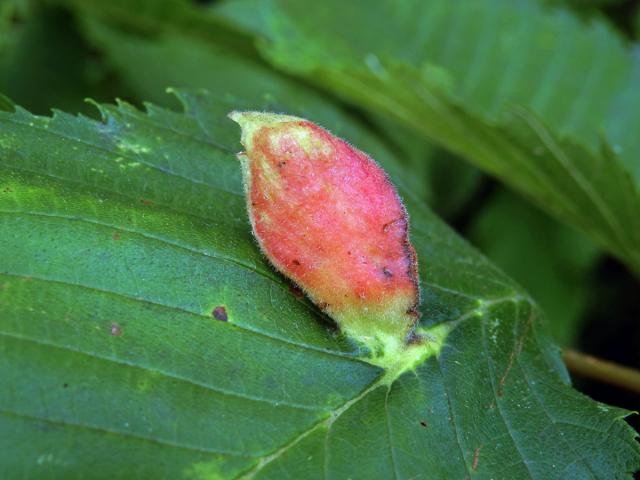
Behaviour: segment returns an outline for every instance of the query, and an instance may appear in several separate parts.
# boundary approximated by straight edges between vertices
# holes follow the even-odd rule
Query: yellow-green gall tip
[[[241,143],[246,149],[250,149],[254,133],[264,126],[272,126],[278,123],[304,121],[301,118],[289,115],[281,114],[277,114],[255,111],[233,111],[228,114],[228,118],[240,125],[241,129]]]

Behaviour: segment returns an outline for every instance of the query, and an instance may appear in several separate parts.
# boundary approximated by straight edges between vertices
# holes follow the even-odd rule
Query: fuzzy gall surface
[[[408,218],[397,192],[380,166],[365,154],[310,121],[290,116],[256,112],[232,112],[229,116],[241,126],[244,153],[240,154],[249,214],[254,233],[263,251],[276,268],[299,285],[318,306],[335,319],[344,332],[374,350],[387,348],[389,341],[397,346],[405,343],[412,332],[417,318],[416,310],[419,300],[416,256],[408,238]]]

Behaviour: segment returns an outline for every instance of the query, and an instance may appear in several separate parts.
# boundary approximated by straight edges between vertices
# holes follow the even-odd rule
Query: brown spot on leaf
[[[121,235],[118,233],[114,233],[112,237],[113,239],[113,240],[117,241],[121,239]]]
[[[116,337],[122,336],[123,332],[121,327],[117,322],[116,324],[115,322],[111,324],[110,329],[110,334],[113,336],[118,336]]]
[[[140,202],[144,205],[151,205],[154,203],[150,200],[146,199],[141,199]]]
[[[480,452],[482,448],[482,445],[481,445],[475,449],[472,462],[472,470],[475,471],[477,470],[479,460],[480,456]]]
[[[63,386],[63,388],[66,388],[64,389],[68,388],[68,383],[64,383]]]
[[[514,363],[514,359],[519,356],[523,348],[525,339],[529,329],[533,321],[534,317],[533,313],[531,313],[528,318],[523,330],[516,341],[514,347],[510,353],[506,368],[498,383],[497,395],[501,398],[504,394],[504,388],[508,377]]]
[[[428,427],[428,423],[424,420],[420,420],[420,422],[419,422],[422,427],[426,428]]]
[[[214,308],[212,312],[212,316],[217,320],[224,322],[228,322],[228,317],[225,306],[218,306]]]

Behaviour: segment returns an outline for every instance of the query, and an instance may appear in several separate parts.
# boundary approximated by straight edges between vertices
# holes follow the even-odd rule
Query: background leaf
[[[99,100],[113,99],[116,91],[123,93],[113,75],[100,61],[100,56],[88,46],[78,31],[70,13],[55,7],[43,8],[21,8],[9,2],[4,5],[7,23],[0,23],[0,36],[3,40],[0,46],[0,90],[19,104],[37,113],[49,113],[52,107],[64,108],[70,111],[94,114],[95,110],[84,101],[89,96]]]
[[[266,55],[276,66],[305,77],[368,109],[391,116],[480,166],[522,192],[561,219],[576,225],[638,272],[640,268],[640,203],[638,190],[640,143],[631,127],[639,121],[638,58],[604,22],[596,20],[587,25],[564,10],[546,10],[533,1],[446,2],[378,2],[367,7],[364,3],[316,3],[308,8],[287,0],[259,3],[245,0],[225,3],[220,11],[242,25],[250,8],[260,13],[261,23],[254,20],[244,28],[257,29],[269,40],[262,43]],[[496,72],[505,72],[496,82]]]
[[[268,478],[360,475],[364,478],[410,477],[427,471],[436,476],[458,477],[473,473],[483,476],[561,478],[592,475],[624,478],[639,464],[640,454],[622,410],[598,404],[573,391],[534,305],[515,285],[450,230],[407,190],[392,156],[379,158],[398,184],[413,219],[412,237],[422,263],[423,326],[449,332],[443,351],[387,387],[381,383],[381,371],[366,362],[366,354],[330,332],[312,306],[291,293],[286,282],[266,265],[250,237],[236,160],[239,132],[223,115],[237,103],[228,104],[203,93],[181,93],[184,114],[148,105],[145,114],[123,103],[116,107],[101,107],[103,123],[58,112],[51,120],[22,111],[0,113],[0,225],[3,244],[0,273],[2,375],[7,387],[0,392],[2,464],[4,477],[75,478],[83,477],[198,478],[232,477],[245,472]],[[217,321],[211,312],[223,305],[229,321]],[[345,136],[358,146],[360,138]]]
[[[492,195],[486,206],[473,220],[468,231],[471,241],[477,246],[496,264],[512,275],[514,279],[521,283],[545,311],[553,337],[561,345],[572,345],[579,331],[580,320],[592,304],[590,297],[593,282],[591,274],[599,257],[599,251],[589,240],[572,229],[559,223],[510,192],[500,190]]]

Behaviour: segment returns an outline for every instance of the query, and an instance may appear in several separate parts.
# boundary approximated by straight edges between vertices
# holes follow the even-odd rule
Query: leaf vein
[[[201,447],[168,440],[151,437],[120,430],[111,429],[101,426],[84,423],[71,422],[64,419],[56,419],[43,417],[4,409],[0,409],[0,414],[7,416],[11,416],[29,419],[35,421],[45,422],[49,424],[95,431],[148,442],[160,445],[208,454],[216,454],[237,457],[253,458],[255,456],[240,452],[230,450],[206,448]]]
[[[139,302],[174,311],[210,320],[209,316],[196,312],[187,310],[181,307],[172,305],[162,304],[146,298],[133,297],[120,292],[100,288],[93,286],[69,282],[62,280],[32,275],[2,271],[0,275],[12,276],[13,277],[33,279],[41,281],[85,289],[103,294],[115,296],[126,300]],[[358,358],[350,354],[295,342],[281,337],[271,335],[262,331],[251,329],[245,325],[241,325],[234,323],[228,322],[223,324],[223,328],[233,328],[268,339],[277,343],[293,347],[311,351],[333,357],[344,359],[349,361],[363,363]]]
[[[489,349],[487,341],[486,328],[485,322],[480,322],[482,336],[482,340],[485,352],[484,356],[486,360],[488,372],[497,410],[508,434],[512,443],[518,452],[521,458],[520,462],[525,468],[531,479],[535,479],[535,477],[525,458],[520,446],[515,439],[511,431],[511,425],[507,421],[503,411],[496,385],[495,373],[492,366],[490,356]]]
[[[37,339],[23,335],[0,330],[0,337],[6,337],[51,348],[63,350],[98,359],[104,361],[127,367],[156,373],[161,376],[170,379],[176,380],[199,387],[211,392],[226,396],[230,396],[256,402],[268,404],[273,407],[289,407],[295,409],[314,411],[326,409],[326,406],[305,405],[292,402],[276,400],[237,392],[202,382],[174,373],[154,367],[140,364],[79,349],[69,345],[61,344]]]
[[[389,413],[388,404],[389,393],[391,392],[392,386],[390,384],[385,395],[384,407],[385,409],[385,420],[387,437],[388,441],[390,458],[394,474],[394,478],[396,479],[400,478],[398,472],[393,443],[392,438],[391,426],[391,422]]]

